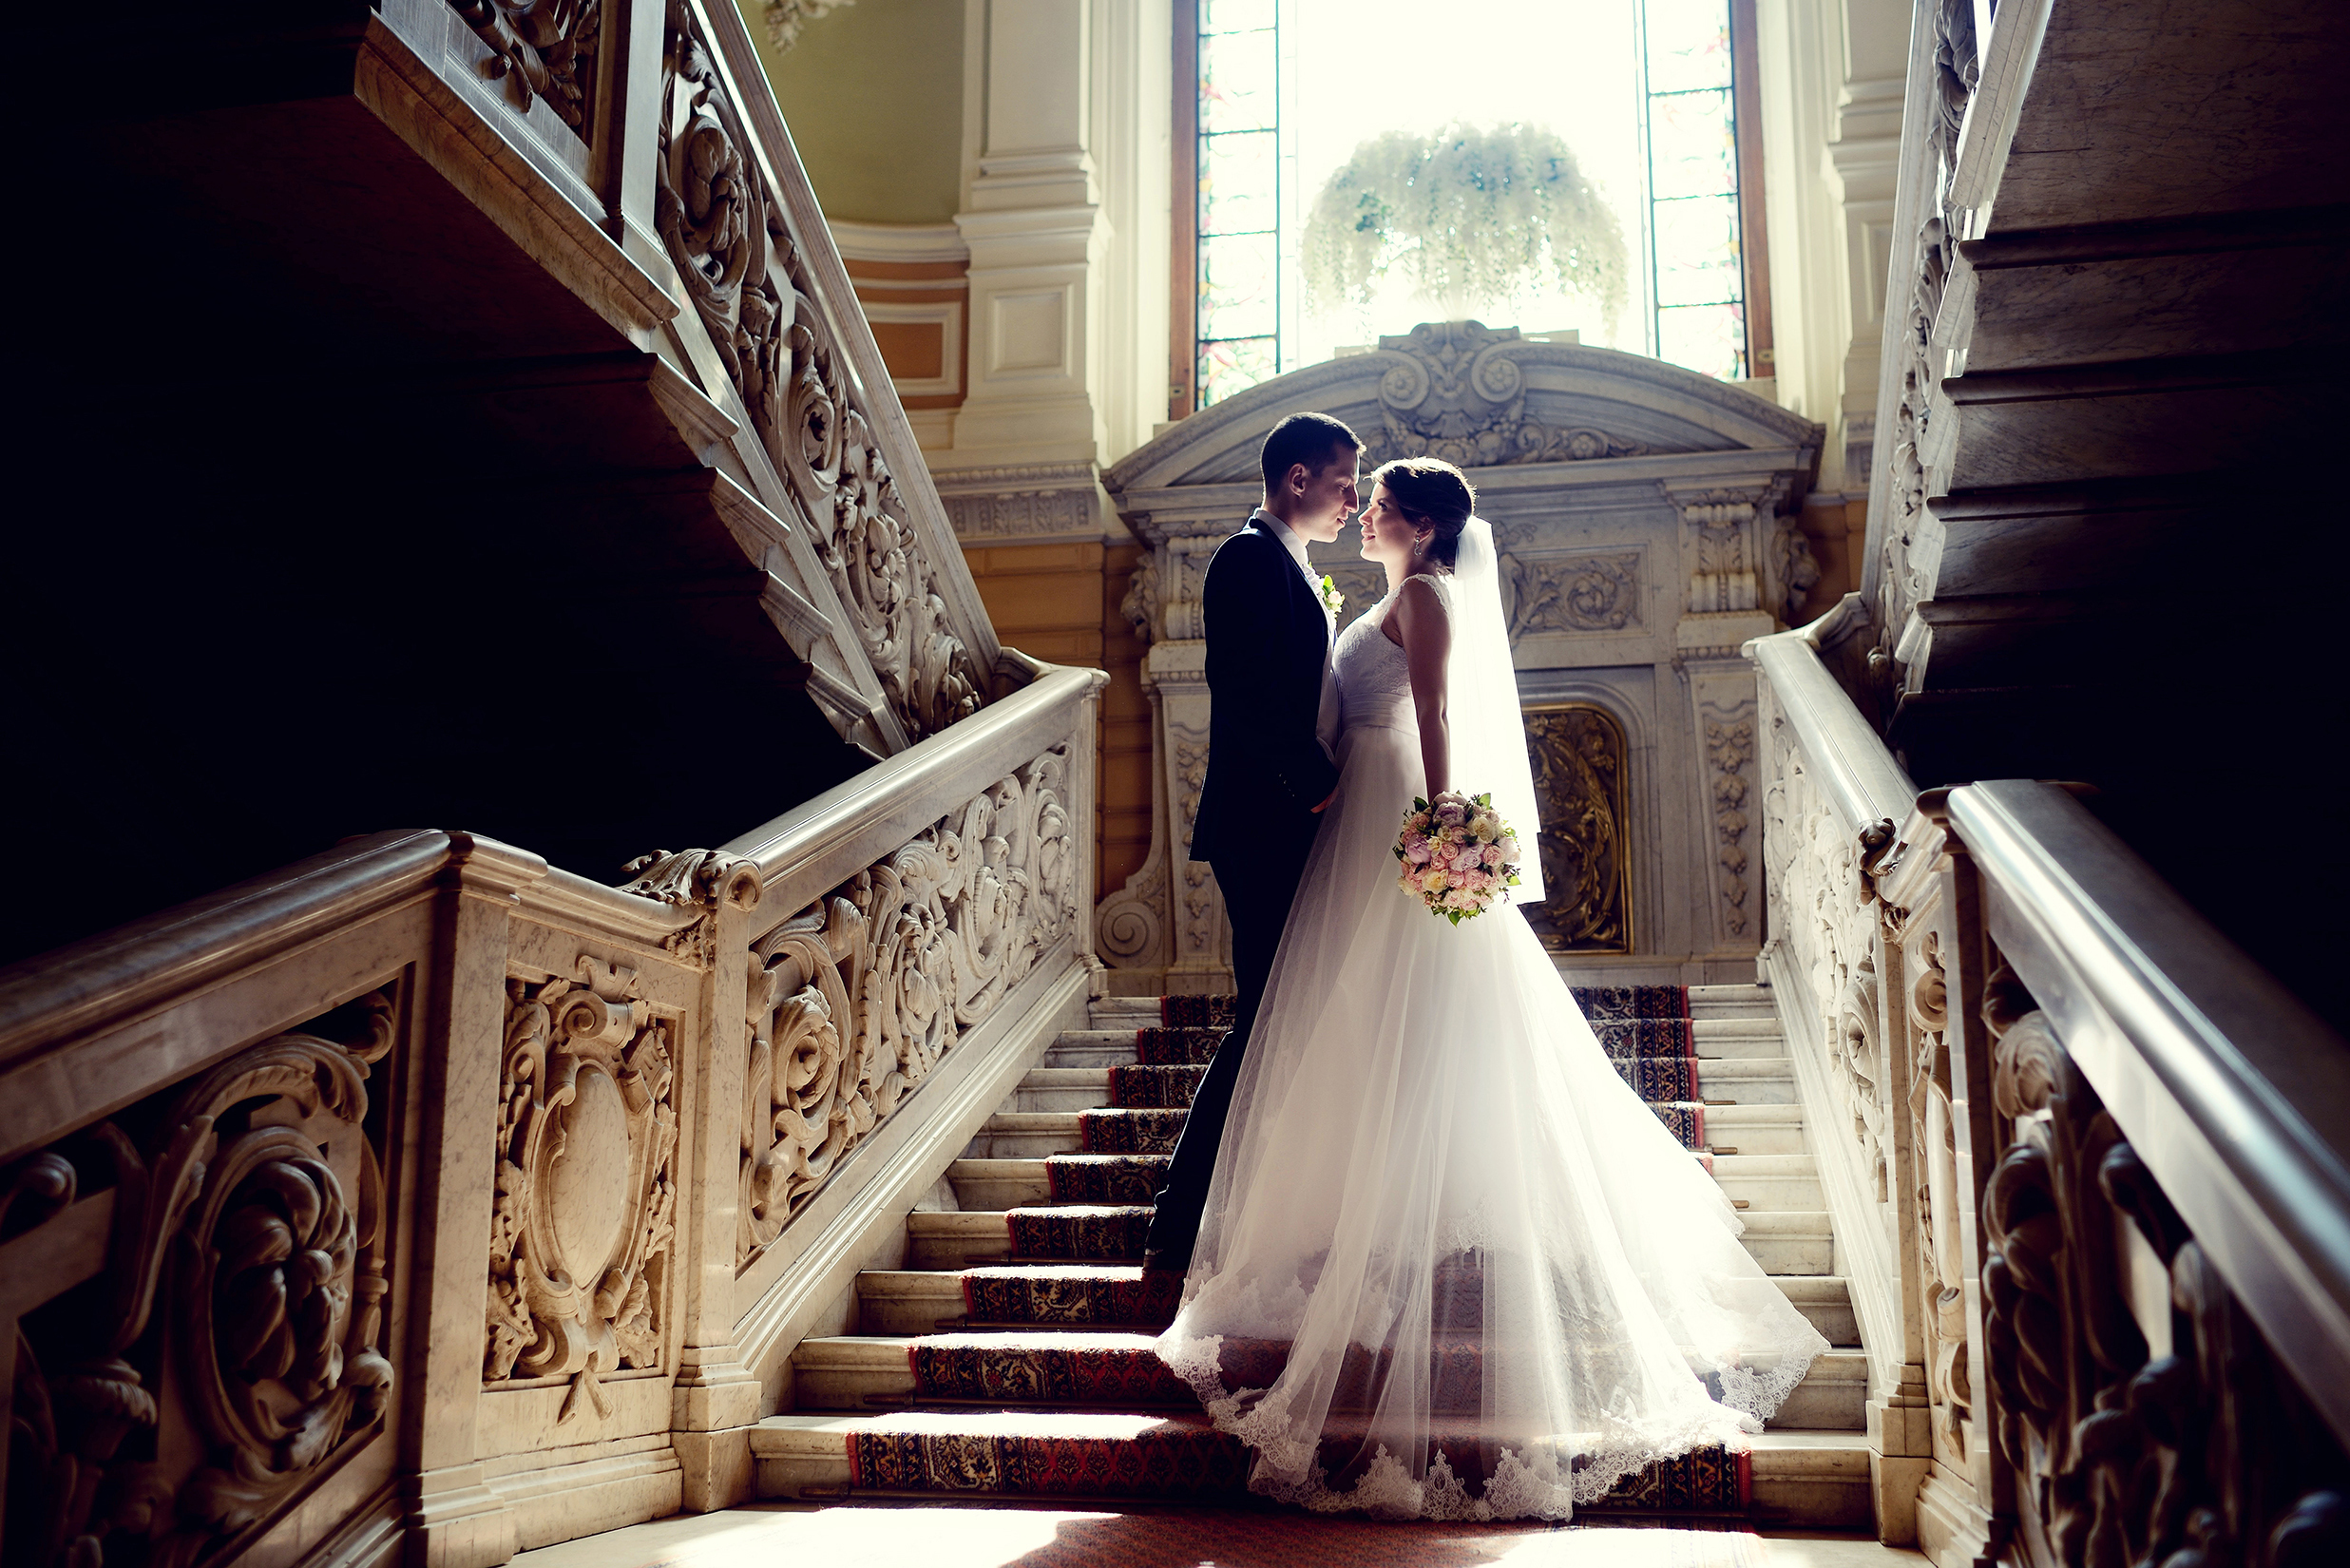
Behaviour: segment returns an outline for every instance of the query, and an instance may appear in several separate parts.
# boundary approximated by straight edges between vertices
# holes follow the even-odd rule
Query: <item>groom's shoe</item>
[[[1189,1254],[1177,1255],[1162,1250],[1146,1248],[1142,1253],[1141,1266],[1145,1272],[1167,1272],[1180,1273],[1188,1272],[1191,1261]]]

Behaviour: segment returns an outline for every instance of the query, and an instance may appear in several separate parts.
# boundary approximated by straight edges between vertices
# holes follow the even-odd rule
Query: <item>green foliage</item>
[[[1376,282],[1397,271],[1430,299],[1479,307],[1503,304],[1550,285],[1596,303],[1612,326],[1625,304],[1629,263],[1621,229],[1562,138],[1546,128],[1517,124],[1481,130],[1462,122],[1430,136],[1392,131],[1363,143],[1323,188],[1306,220],[1302,260],[1309,298],[1318,309],[1339,302],[1367,304]]]

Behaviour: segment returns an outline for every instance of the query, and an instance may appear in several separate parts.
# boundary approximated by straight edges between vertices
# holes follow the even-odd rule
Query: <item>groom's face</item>
[[[1334,541],[1359,506],[1359,452],[1347,449],[1319,468],[1304,474],[1303,492],[1290,525],[1309,540],[1326,543]],[[1291,479],[1295,487],[1304,464],[1292,468]]]

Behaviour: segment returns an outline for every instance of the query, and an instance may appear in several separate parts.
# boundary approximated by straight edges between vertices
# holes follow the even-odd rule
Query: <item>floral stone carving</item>
[[[755,1257],[971,1028],[984,1021],[1047,951],[1083,919],[1066,795],[1070,756],[1065,744],[1041,755],[773,931],[756,945],[748,987],[738,1262]]]
[[[97,1278],[18,1322],[5,1558],[10,1562],[101,1563],[114,1541],[143,1537],[143,1561],[181,1566],[236,1552],[244,1532],[269,1523],[330,1463],[380,1427],[395,1378],[384,1349],[386,1192],[366,1082],[394,1041],[392,1002],[379,993],[337,1011],[363,1015],[362,1039],[347,1043],[304,1031],[275,1036],[113,1119],[101,1122],[0,1174],[0,1219],[18,1240],[93,1193],[112,1188],[113,1221]]]
[[[505,81],[519,108],[527,110],[534,98],[544,99],[562,121],[586,142],[592,140],[592,100],[602,25],[602,0],[450,0],[460,16],[493,54],[483,69],[493,79]]]
[[[583,957],[579,979],[509,980],[497,1148],[496,1197],[491,1228],[485,1381],[571,1377],[561,1419],[567,1422],[586,1407],[608,1413],[597,1379],[621,1368],[650,1368],[661,1364],[663,1306],[676,1201],[673,1024],[636,997],[636,972]]]
[[[1507,350],[1522,341],[1517,328],[1490,329],[1476,321],[1420,324],[1408,335],[1381,337],[1379,347],[1394,356],[1379,386],[1382,426],[1365,455],[1367,463],[1427,454],[1464,467],[1587,460],[1639,455],[1647,449],[1595,430],[1554,427],[1527,414],[1524,371]]]
[[[983,705],[984,682],[969,652],[948,625],[945,597],[870,429],[778,205],[749,150],[753,145],[688,5],[670,0],[654,219],[700,319],[778,474],[806,507],[822,561],[893,712],[914,739],[945,728]]]

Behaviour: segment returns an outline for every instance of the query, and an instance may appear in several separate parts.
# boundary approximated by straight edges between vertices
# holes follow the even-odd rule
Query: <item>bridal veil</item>
[[[1616,1074],[1539,942],[1514,908],[1451,926],[1396,889],[1390,846],[1423,776],[1402,652],[1377,629],[1385,602],[1341,637],[1336,663],[1346,709],[1339,792],[1321,827],[1239,1077],[1180,1313],[1158,1347],[1222,1426],[1252,1444],[1255,1489],[1309,1507],[1404,1518],[1564,1517],[1644,1465],[1754,1432],[1826,1345],[1740,1245],[1741,1222],[1712,1178]],[[1456,787],[1491,792],[1532,854],[1538,824],[1510,666],[1491,529],[1472,521],[1456,572],[1439,590],[1456,622],[1450,690]]]

